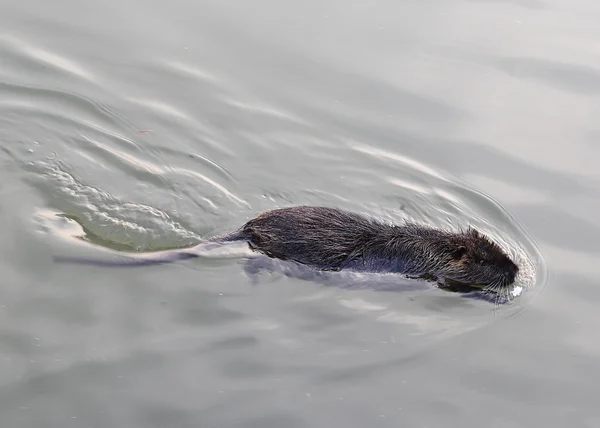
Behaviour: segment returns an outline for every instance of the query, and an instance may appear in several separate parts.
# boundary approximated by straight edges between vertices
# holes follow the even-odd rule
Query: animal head
[[[470,228],[465,232],[461,233],[451,240],[452,244],[450,251],[450,260],[444,273],[447,279],[474,286],[490,289],[500,289],[508,286],[513,283],[518,272],[519,268],[500,247],[475,229]]]

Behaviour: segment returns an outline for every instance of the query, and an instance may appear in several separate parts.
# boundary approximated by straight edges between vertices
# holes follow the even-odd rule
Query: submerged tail
[[[80,257],[62,256],[54,256],[55,263],[65,263],[96,266],[101,267],[136,267],[171,263],[180,260],[185,260],[198,257],[198,255],[190,252],[178,251],[173,251],[169,252],[163,252],[151,254],[124,256],[111,260],[105,260]]]
[[[214,247],[218,247],[225,243],[237,241],[244,239],[243,235],[239,232],[234,232],[224,235],[216,236],[191,248],[175,250],[169,250],[150,253],[131,254],[120,256],[111,260],[106,260],[72,256],[54,256],[53,258],[56,263],[65,263],[96,266],[101,267],[137,267],[164,264],[172,263],[178,261],[199,257],[200,250],[209,250]]]

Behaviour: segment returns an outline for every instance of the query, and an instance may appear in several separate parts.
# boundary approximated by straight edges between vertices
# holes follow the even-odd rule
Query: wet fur
[[[108,266],[142,266],[165,263],[197,257],[196,250],[206,245],[238,241],[246,241],[252,249],[275,259],[288,260],[323,271],[351,270],[365,272],[396,273],[438,280],[440,284],[456,291],[472,291],[473,287],[498,292],[514,282],[518,268],[497,245],[472,228],[462,232],[451,232],[410,223],[395,225],[337,209],[322,207],[299,206],[268,211],[249,221],[233,233],[212,238],[205,243],[193,248],[129,257],[114,261],[96,261],[79,258],[55,258],[55,260]]]
[[[456,283],[485,287],[497,284],[504,287],[513,283],[519,269],[500,248],[476,230],[471,228],[464,232],[456,233],[409,223],[402,225],[393,225],[359,215],[331,208],[302,206],[268,211],[249,221],[240,230],[240,234],[246,237],[252,248],[274,258],[289,259],[324,270],[335,270],[348,269],[370,272],[387,272],[421,276],[426,275],[447,279]]]

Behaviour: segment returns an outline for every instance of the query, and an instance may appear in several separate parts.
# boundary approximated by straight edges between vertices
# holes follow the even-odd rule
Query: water
[[[600,62],[596,47],[600,6],[591,1],[472,1],[182,2],[58,2],[5,2],[0,8],[0,216],[2,291],[0,301],[0,409],[3,427],[446,427],[597,427],[600,423],[597,406],[600,347],[596,338],[600,323],[597,255],[600,247],[598,141]],[[53,265],[52,254],[107,257],[110,251],[145,251],[187,246],[208,236],[232,230],[264,209],[297,204],[330,205],[397,221],[406,218],[446,227],[477,226],[499,241],[522,265],[523,294],[502,308],[432,289],[391,293],[330,287],[273,273],[252,282],[244,271],[244,254],[220,254],[174,265],[128,270]]]

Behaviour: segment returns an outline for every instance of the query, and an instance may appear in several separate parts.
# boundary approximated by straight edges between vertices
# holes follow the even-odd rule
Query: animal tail
[[[154,265],[171,263],[182,260],[198,257],[198,255],[191,252],[179,251],[171,251],[167,252],[161,252],[154,254],[150,253],[137,255],[121,256],[115,259],[108,260],[71,256],[54,256],[55,263],[64,263],[86,265],[102,267],[137,267]]]
[[[186,260],[198,257],[201,250],[210,250],[211,248],[220,246],[225,243],[242,240],[244,237],[239,231],[214,237],[189,249],[158,251],[160,252],[133,254],[132,253],[110,260],[96,259],[83,257],[71,256],[53,256],[54,262],[95,266],[102,267],[136,267],[156,265],[172,263],[177,261]]]

